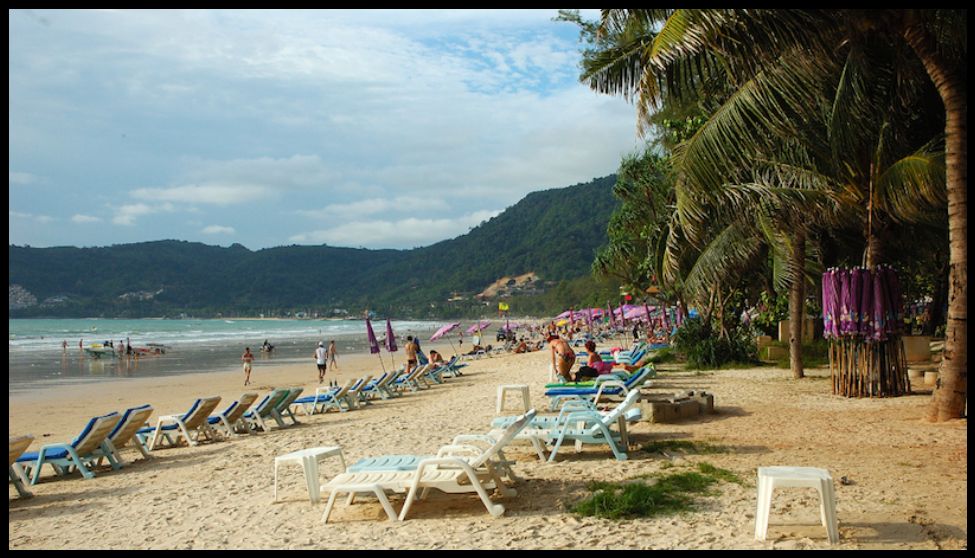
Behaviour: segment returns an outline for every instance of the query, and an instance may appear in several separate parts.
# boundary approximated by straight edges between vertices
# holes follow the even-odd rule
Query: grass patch
[[[590,487],[593,493],[572,507],[572,512],[584,516],[592,516],[610,519],[649,517],[660,515],[669,515],[690,510],[693,502],[692,494],[706,493],[718,479],[708,475],[692,472],[686,472],[666,476],[659,479],[653,485],[641,481],[622,483],[593,483]]]
[[[649,453],[660,453],[666,451],[679,451],[683,453],[710,454],[726,453],[729,451],[727,447],[710,444],[706,442],[697,442],[686,440],[660,440],[644,445],[641,449]]]
[[[736,474],[730,470],[719,468],[703,461],[697,465],[698,470],[703,474],[722,481],[737,484],[741,486],[745,486],[745,482]]]
[[[608,519],[641,518],[675,514],[692,510],[694,505],[695,495],[715,495],[714,485],[720,482],[735,483],[744,486],[744,481],[736,474],[728,470],[719,468],[707,463],[699,463],[697,467],[697,472],[691,471],[670,474],[657,478],[655,483],[636,479],[625,482],[607,482],[599,481],[590,483],[589,488],[591,494],[571,507],[572,512],[579,515],[599,517]]]

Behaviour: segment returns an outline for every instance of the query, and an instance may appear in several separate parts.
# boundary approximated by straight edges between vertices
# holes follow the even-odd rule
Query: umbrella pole
[[[378,354],[378,355],[380,359],[381,366],[385,375],[386,372],[386,368],[385,370],[384,362],[381,356],[381,353]]]

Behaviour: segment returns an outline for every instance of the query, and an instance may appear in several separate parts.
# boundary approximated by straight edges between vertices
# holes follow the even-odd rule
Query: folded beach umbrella
[[[875,323],[873,319],[873,278],[869,269],[863,269],[860,271],[861,277],[861,289],[859,303],[859,312],[860,322],[858,331],[861,337],[869,339],[874,337],[875,331]]]
[[[386,349],[390,352],[394,352],[398,350],[395,340],[395,336],[392,329],[390,320],[391,319],[387,318],[386,323]]]
[[[380,348],[369,318],[366,318],[366,324],[368,340],[370,345],[370,353],[376,354],[380,352]]]

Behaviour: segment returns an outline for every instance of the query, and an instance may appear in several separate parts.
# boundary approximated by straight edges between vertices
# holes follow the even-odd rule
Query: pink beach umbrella
[[[473,325],[465,331],[470,335],[476,331],[483,331],[486,327],[490,325],[490,321],[483,320],[478,323]]]
[[[458,322],[453,322],[455,323],[448,324],[444,326],[439,329],[430,337],[430,341],[434,341],[442,337],[459,326],[461,324]],[[449,342],[455,355],[457,354],[457,350],[454,347],[449,337],[447,342]]]

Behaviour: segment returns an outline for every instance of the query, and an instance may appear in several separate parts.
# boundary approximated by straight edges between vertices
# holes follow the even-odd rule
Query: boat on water
[[[84,348],[84,351],[90,356],[94,358],[100,358],[104,356],[115,357],[116,353],[113,347],[98,343],[96,343]]]

